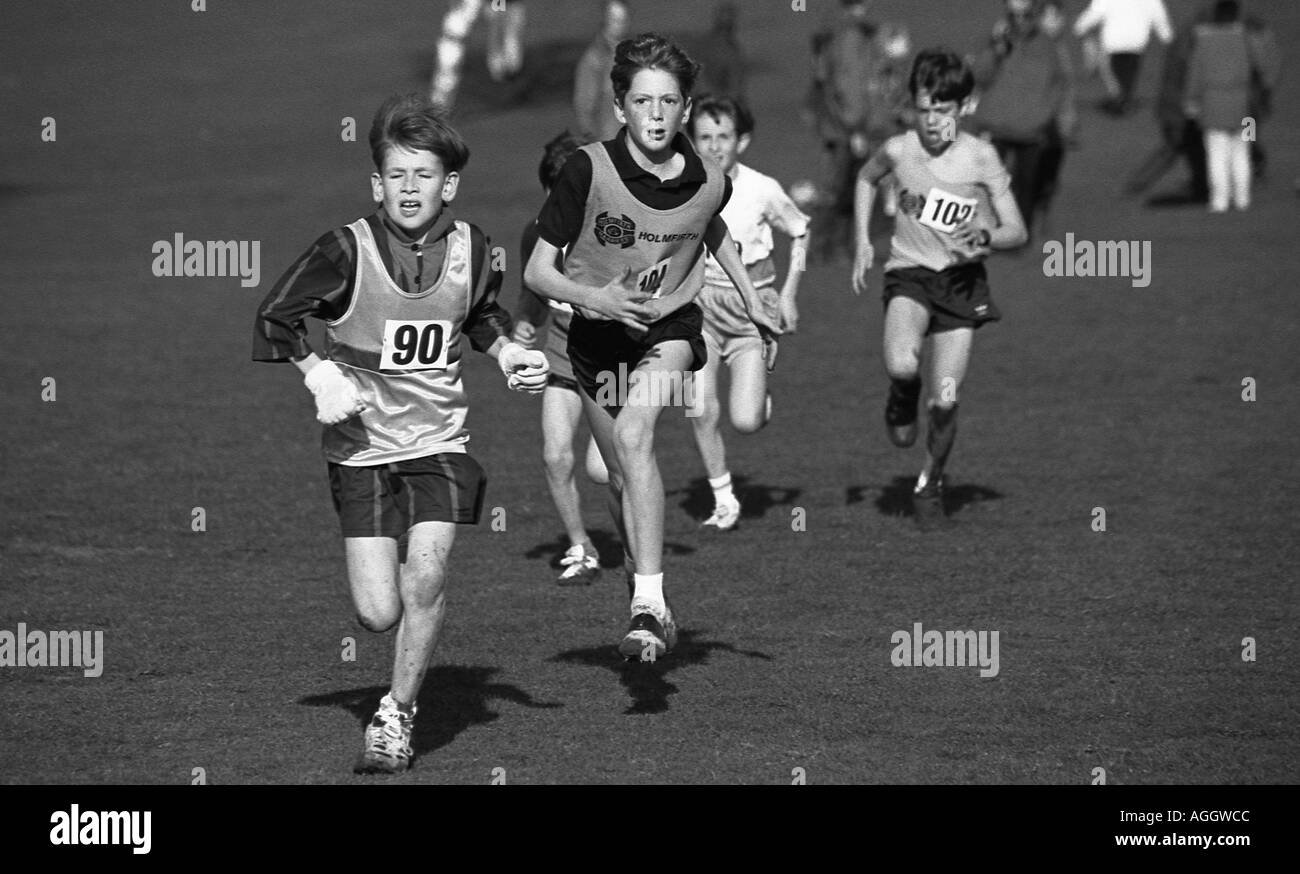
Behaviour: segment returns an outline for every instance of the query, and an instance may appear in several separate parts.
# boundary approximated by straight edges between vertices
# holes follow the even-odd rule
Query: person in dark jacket
[[[1253,70],[1252,52],[1237,0],[1220,0],[1215,4],[1212,22],[1197,26],[1184,89],[1184,111],[1190,117],[1199,119],[1203,131],[1210,191],[1210,212],[1226,212],[1230,204],[1240,210],[1248,209],[1251,197],[1251,157],[1248,137],[1255,121],[1250,117]]]
[[[1074,67],[1067,43],[1063,38],[1064,20],[1058,3],[1039,4],[1031,0],[1006,0],[1006,16],[995,25],[989,49],[979,67],[983,87],[974,127],[992,141],[1012,177],[1012,190],[1027,227],[1032,229],[1034,216],[1047,206],[1056,187],[1063,159],[1065,141],[1074,137],[1077,118],[1075,107]]]

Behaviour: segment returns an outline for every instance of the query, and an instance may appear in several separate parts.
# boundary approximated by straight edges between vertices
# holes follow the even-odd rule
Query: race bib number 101
[[[380,370],[415,370],[446,369],[448,356],[448,341],[452,332],[452,325],[449,321],[437,320],[390,320],[385,321],[383,344],[380,362]]]
[[[929,192],[919,220],[921,224],[945,234],[952,234],[957,226],[972,219],[976,212],[978,201],[973,198],[968,198],[953,194],[935,186]]]

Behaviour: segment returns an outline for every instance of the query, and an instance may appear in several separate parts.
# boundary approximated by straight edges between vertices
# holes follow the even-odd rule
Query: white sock
[[[715,500],[715,506],[733,503],[735,499],[732,488],[732,480],[729,472],[726,472],[718,477],[708,479],[708,483],[712,488]]]
[[[656,574],[634,574],[634,594],[632,604],[648,604],[662,610],[665,605],[663,594],[663,572]]]

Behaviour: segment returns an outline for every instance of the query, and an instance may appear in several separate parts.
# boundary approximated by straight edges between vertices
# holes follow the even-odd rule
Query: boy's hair
[[[706,114],[715,121],[720,121],[724,117],[730,118],[734,124],[737,137],[753,133],[755,120],[743,100],[737,97],[707,93],[699,96],[693,103],[692,115],[687,126],[689,133],[693,138],[695,121]]]
[[[389,97],[379,108],[373,120],[369,135],[372,158],[377,170],[382,172],[384,158],[391,147],[402,147],[417,151],[429,151],[438,156],[446,173],[459,172],[469,160],[469,150],[460,135],[444,121],[440,113],[425,94],[411,93]]]
[[[921,51],[916,57],[909,79],[909,90],[914,100],[921,91],[928,93],[933,101],[940,102],[955,101],[960,103],[974,91],[974,78],[972,70],[959,55],[947,48],[929,48]]]
[[[556,182],[565,163],[582,145],[582,141],[566,130],[545,144],[543,156],[538,168],[539,180],[543,188],[547,190],[554,188]]]
[[[616,46],[614,61],[610,76],[616,101],[621,104],[630,88],[632,80],[637,72],[644,69],[654,69],[666,72],[674,76],[684,98],[689,98],[701,67],[678,45],[655,33],[644,33],[622,41]]]

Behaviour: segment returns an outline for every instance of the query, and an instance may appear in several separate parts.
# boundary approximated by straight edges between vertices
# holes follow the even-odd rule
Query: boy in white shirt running
[[[732,182],[732,194],[722,214],[766,314],[787,333],[795,332],[798,321],[796,298],[806,259],[810,218],[802,213],[776,180],[738,162],[751,143],[754,125],[752,115],[741,100],[723,96],[703,95],[697,99],[689,129],[698,154],[717,163]],[[706,364],[695,376],[695,401],[691,414],[696,441],[714,497],[715,509],[703,525],[724,532],[736,528],[742,510],[733,490],[721,429],[721,401],[718,395],[718,376],[724,363],[730,370],[729,412],[732,425],[742,434],[753,434],[765,426],[772,412],[762,338],[748,315],[740,294],[712,255],[706,262],[704,288],[696,302],[704,314],[703,334],[709,352]],[[776,288],[776,271],[773,259],[773,226],[791,239],[790,269],[778,295]]]

